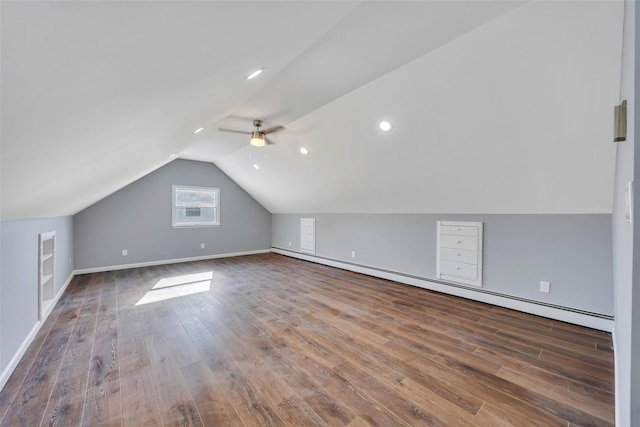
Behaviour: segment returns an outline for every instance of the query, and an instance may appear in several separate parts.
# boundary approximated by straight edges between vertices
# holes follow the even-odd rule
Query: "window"
[[[173,199],[172,227],[196,227],[219,226],[220,221],[219,209],[220,207],[219,188],[214,188],[192,187],[172,185]]]

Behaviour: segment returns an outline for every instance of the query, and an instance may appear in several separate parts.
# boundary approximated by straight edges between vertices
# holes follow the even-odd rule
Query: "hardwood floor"
[[[614,424],[613,356],[609,334],[273,254],[267,254],[76,276],[28,350],[0,395],[0,423],[4,426],[73,425],[292,426],[511,426],[606,426]]]

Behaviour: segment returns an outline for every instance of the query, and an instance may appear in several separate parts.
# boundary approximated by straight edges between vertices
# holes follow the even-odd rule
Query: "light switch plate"
[[[625,208],[624,212],[625,216],[625,221],[631,224],[632,223],[633,211],[632,212],[633,206],[633,182],[629,181],[627,185],[625,191],[625,198],[624,196],[625,204]]]

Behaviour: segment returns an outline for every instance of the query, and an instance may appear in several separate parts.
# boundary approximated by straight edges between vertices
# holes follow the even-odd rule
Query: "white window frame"
[[[216,227],[220,226],[220,188],[199,187],[182,185],[172,185],[172,228],[195,228]],[[191,222],[187,223],[183,222],[178,222],[177,210],[180,206],[177,206],[177,195],[179,191],[194,191],[214,193],[215,203],[214,209],[216,213],[214,222]],[[198,207],[197,205],[192,207]]]

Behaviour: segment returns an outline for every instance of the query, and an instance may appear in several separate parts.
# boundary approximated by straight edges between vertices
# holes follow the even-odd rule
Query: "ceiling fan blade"
[[[283,126],[275,126],[261,131],[265,134],[267,134],[280,131],[285,129],[285,127]]]
[[[227,132],[236,133],[247,134],[251,134],[251,132],[242,131],[230,129],[222,128],[218,128],[218,131]]]

